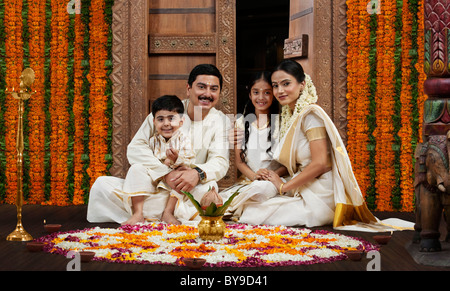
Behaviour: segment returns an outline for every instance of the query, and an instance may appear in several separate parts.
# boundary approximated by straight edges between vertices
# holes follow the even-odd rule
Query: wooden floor
[[[0,205],[0,270],[5,271],[65,271],[69,260],[63,256],[41,252],[37,253],[27,252],[24,242],[12,242],[6,241],[6,237],[16,226],[16,207],[12,205]],[[49,223],[59,223],[63,225],[61,231],[65,231],[97,226],[108,227],[117,227],[119,224],[91,224],[86,221],[87,206],[72,206],[66,207],[25,205],[23,212],[23,224],[26,230],[35,238],[46,235],[43,226],[44,219]],[[387,246],[381,246],[381,271],[450,271],[450,268],[427,266],[417,264],[404,247],[409,243],[413,235],[413,231],[404,231],[402,232],[394,232],[393,237]],[[365,271],[370,259],[364,257],[361,261],[355,262],[346,260],[327,264],[316,264],[308,266],[294,266],[263,268],[202,268],[203,271],[305,271]],[[159,265],[143,265],[121,264],[98,262],[82,263],[81,271],[185,271],[184,267]],[[383,219],[390,217],[396,217],[410,221],[414,221],[414,215],[410,213],[374,213],[378,218]],[[374,233],[354,232],[342,232],[347,235],[360,237],[373,242],[372,237]],[[332,230],[331,227],[321,227],[321,229]]]

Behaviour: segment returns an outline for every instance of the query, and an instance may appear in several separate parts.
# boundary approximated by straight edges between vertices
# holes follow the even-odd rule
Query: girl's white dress
[[[258,204],[275,196],[278,191],[274,185],[269,181],[258,180],[252,181],[248,178],[242,175],[236,184],[219,193],[225,201],[237,190],[240,188],[239,193],[233,200],[227,211],[226,216],[231,216],[236,220],[243,223],[251,223],[243,213],[247,206],[253,204]],[[281,165],[273,159],[273,151],[276,147],[278,143],[267,140],[270,132],[270,127],[266,126],[261,128],[257,127],[255,122],[250,124],[246,155],[246,163],[255,173],[260,169],[264,169],[277,170]],[[244,121],[242,117],[236,121],[236,127],[244,130]]]

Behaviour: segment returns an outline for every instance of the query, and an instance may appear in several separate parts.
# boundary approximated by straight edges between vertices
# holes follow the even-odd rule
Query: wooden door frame
[[[129,167],[126,153],[128,144],[148,114],[147,94],[148,86],[148,37],[149,5],[147,0],[115,0],[113,8],[113,19],[112,23],[113,41],[112,57],[113,61],[113,70],[111,77],[113,84],[113,137],[112,144],[113,164],[110,170],[111,175],[124,178]],[[236,26],[236,0],[215,0],[216,14],[216,37],[214,45],[217,46],[216,63],[224,78],[221,98],[221,102],[216,107],[227,114],[236,114],[236,38],[235,34]],[[230,163],[230,169],[222,184],[224,186],[234,183],[236,171],[234,163]]]
[[[320,98],[326,99],[326,104],[325,109],[335,124],[345,144],[347,140],[347,110],[348,106],[347,97],[347,44],[346,40],[347,30],[347,9],[346,0],[336,0],[332,1],[326,0],[314,0],[314,32],[315,36],[314,41],[314,48],[316,55],[321,57],[315,59],[314,66],[315,75],[314,80]]]

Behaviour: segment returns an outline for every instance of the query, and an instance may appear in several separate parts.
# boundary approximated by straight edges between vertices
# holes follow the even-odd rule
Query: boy
[[[180,166],[190,166],[195,159],[195,155],[192,149],[190,139],[180,130],[184,121],[184,107],[181,101],[177,96],[169,95],[165,95],[155,100],[152,106],[153,122],[155,126],[156,133],[149,139],[149,147],[160,161],[171,169],[175,169]],[[174,211],[177,200],[182,197],[174,190],[170,189],[162,179],[158,181],[153,181],[147,171],[146,167],[139,164],[133,164],[127,174],[123,191],[116,191],[122,195],[127,195],[131,197],[132,211],[132,216],[122,224],[134,224],[145,221],[143,213],[143,204],[147,196],[157,191],[157,187],[171,191],[170,197],[162,216],[161,220],[168,223],[179,224],[179,222],[174,216]],[[127,192],[126,189],[133,189],[133,192]],[[141,190],[136,193],[136,189]]]

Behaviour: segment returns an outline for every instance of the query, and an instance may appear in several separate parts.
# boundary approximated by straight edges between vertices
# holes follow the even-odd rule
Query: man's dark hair
[[[177,96],[173,95],[165,95],[158,98],[153,102],[152,107],[152,112],[153,116],[155,116],[157,112],[161,110],[174,111],[180,114],[184,114],[184,107],[182,102]]]
[[[195,67],[191,72],[188,79],[188,83],[191,88],[193,84],[197,77],[197,76],[202,75],[211,75],[216,76],[219,80],[220,85],[220,89],[222,89],[223,82],[223,78],[221,73],[220,72],[217,68],[217,67],[211,64],[200,64]]]

